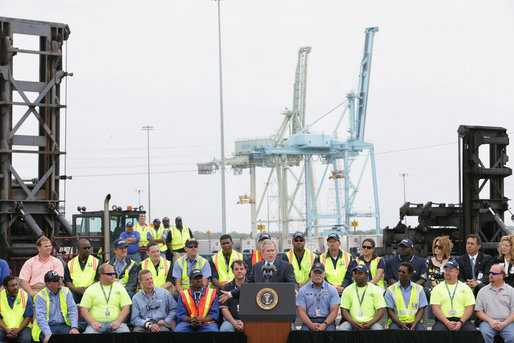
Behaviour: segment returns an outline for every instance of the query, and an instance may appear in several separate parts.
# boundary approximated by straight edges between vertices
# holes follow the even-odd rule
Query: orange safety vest
[[[252,261],[252,266],[256,263],[262,261],[262,257],[259,250],[253,250]]]
[[[189,288],[188,290],[180,292],[181,299],[187,310],[190,318],[197,316],[202,318],[206,317],[216,297],[216,289],[207,288],[204,295],[200,297],[199,303],[197,307],[193,299],[192,288]],[[202,324],[213,323],[216,321],[210,321]]]

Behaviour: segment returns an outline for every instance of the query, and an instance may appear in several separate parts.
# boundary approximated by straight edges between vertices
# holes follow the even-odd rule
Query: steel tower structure
[[[60,157],[63,153],[60,130],[61,124],[60,109],[65,107],[61,98],[61,82],[67,74],[63,69],[63,45],[70,33],[69,27],[64,24],[0,17],[0,217],[0,256],[32,256],[35,251],[33,239],[42,236],[53,237],[61,227],[71,235],[71,228],[59,210],[60,196],[59,181],[67,176],[60,175]],[[38,62],[32,79],[21,79],[16,76],[25,77],[26,71],[31,69],[30,65],[16,64],[22,60],[21,56],[36,56]],[[13,45],[25,42],[22,36],[35,38],[38,47],[20,48]],[[34,156],[34,168],[19,165],[20,156]],[[32,176],[27,174],[35,172]]]

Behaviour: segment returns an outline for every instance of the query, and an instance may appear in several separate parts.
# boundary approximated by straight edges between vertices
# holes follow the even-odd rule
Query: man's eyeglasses
[[[442,251],[443,247],[440,245],[434,245],[434,249],[441,249]]]
[[[196,245],[188,245],[185,247],[192,248],[198,248],[198,244],[194,244]]]
[[[368,249],[369,250],[373,249],[373,246],[362,246],[363,249]]]
[[[500,275],[503,273],[499,272],[489,272],[490,275],[494,275],[495,276]]]
[[[302,242],[305,240],[301,239],[296,239],[293,241],[298,242]]]
[[[114,276],[117,274],[113,272],[111,273],[102,273],[102,274],[110,276]]]

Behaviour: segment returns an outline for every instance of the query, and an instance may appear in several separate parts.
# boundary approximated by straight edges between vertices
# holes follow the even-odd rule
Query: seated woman
[[[504,267],[506,274],[504,280],[504,282],[514,288],[514,236],[503,236],[500,241],[498,248],[498,256],[493,264],[498,264]]]

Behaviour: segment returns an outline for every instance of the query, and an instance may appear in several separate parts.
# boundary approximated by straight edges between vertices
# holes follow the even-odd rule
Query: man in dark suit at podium
[[[459,281],[466,283],[473,291],[475,299],[480,289],[489,283],[489,271],[493,261],[492,257],[479,251],[481,247],[481,240],[479,236],[475,234],[471,234],[467,236],[466,245],[466,254],[458,258],[457,261],[460,267],[460,272],[458,277]]]
[[[249,283],[256,282],[254,283],[273,282],[289,282],[293,283],[296,291],[298,291],[299,287],[295,277],[293,266],[289,263],[280,259],[277,259],[277,249],[275,243],[270,240],[265,240],[262,244],[262,248],[261,248],[263,259],[262,261],[256,263],[253,267],[248,279]]]

